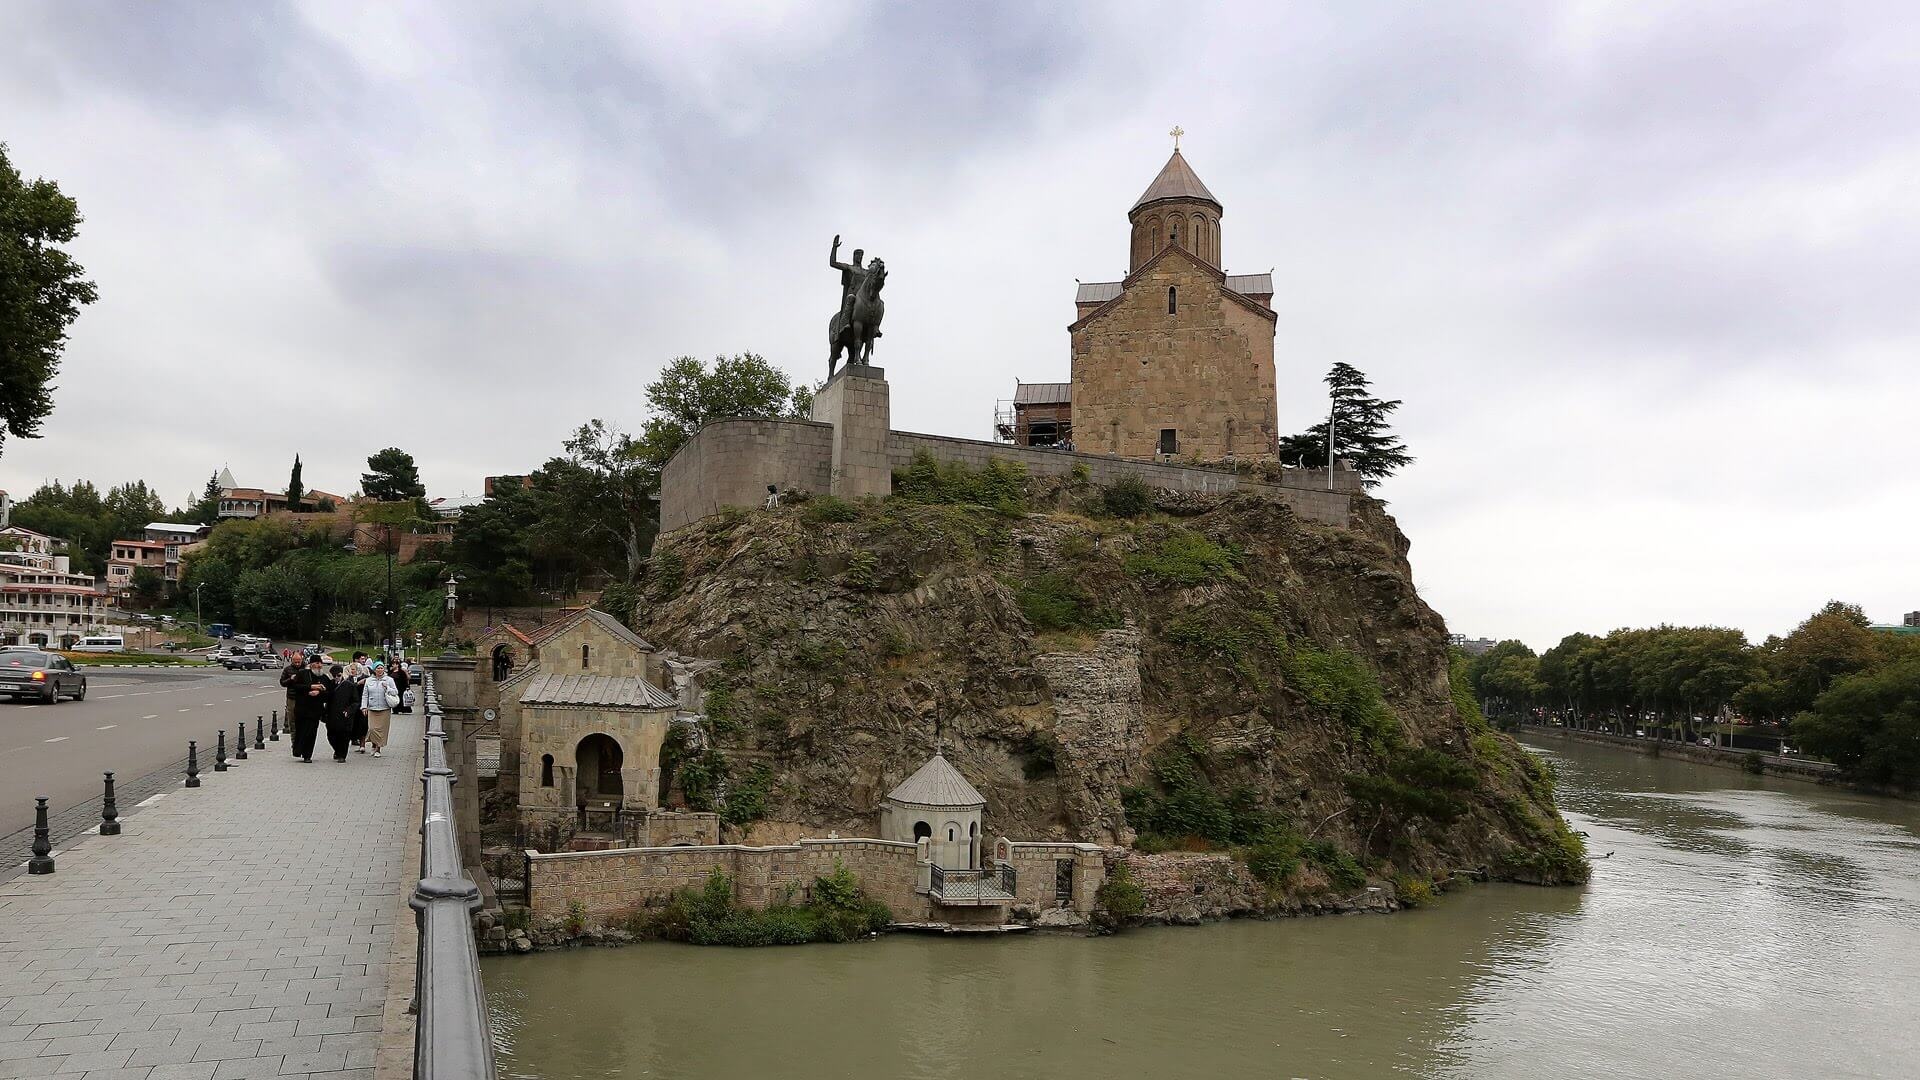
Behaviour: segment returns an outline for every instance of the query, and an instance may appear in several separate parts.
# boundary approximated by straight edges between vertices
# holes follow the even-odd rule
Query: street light
[[[204,581],[195,584],[196,628],[197,633],[204,634],[204,624],[201,609],[201,591],[204,586]]]

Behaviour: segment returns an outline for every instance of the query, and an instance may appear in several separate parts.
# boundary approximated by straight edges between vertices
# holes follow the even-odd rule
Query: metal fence
[[[482,902],[478,888],[462,871],[452,790],[455,774],[447,764],[445,720],[431,672],[424,676],[421,696],[426,718],[423,816],[420,879],[409,905],[415,910],[419,929],[415,1005],[417,1016],[414,1076],[418,1080],[495,1080],[496,1072],[487,1011],[470,917]]]

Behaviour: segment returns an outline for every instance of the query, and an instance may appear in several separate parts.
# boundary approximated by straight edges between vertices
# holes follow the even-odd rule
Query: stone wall
[[[669,461],[662,473],[660,515],[662,533],[672,530],[730,507],[763,507],[769,483],[783,491],[798,490],[824,494],[831,490],[832,425],[798,420],[736,419],[708,423]]]
[[[1034,656],[1034,668],[1045,678],[1054,714],[1055,753],[1060,766],[1062,803],[1070,833],[1105,843],[1130,843],[1132,839],[1117,792],[1142,782],[1145,776],[1135,776],[1141,746],[1147,742],[1139,666],[1139,631],[1128,629],[1101,632],[1099,647],[1087,653],[1051,653]]]
[[[1106,879],[1106,852],[1101,846],[1085,843],[1055,842],[1016,842],[1001,838],[994,847],[995,861],[1010,863],[1016,870],[1015,906],[1018,913],[1039,917],[1049,910],[1065,909],[1083,921],[1094,909],[1098,890]],[[1058,888],[1061,863],[1072,863],[1071,898],[1061,901]]]
[[[528,898],[533,917],[564,917],[577,901],[590,919],[612,920],[648,904],[662,903],[679,889],[700,889],[716,868],[731,877],[735,896],[743,905],[759,909],[787,899],[799,904],[808,898],[815,878],[832,873],[838,861],[856,876],[869,896],[889,905],[899,921],[925,921],[928,916],[928,902],[914,891],[916,846],[873,839],[822,839],[772,847],[726,845],[641,848],[586,852],[546,853],[528,852]]]
[[[1123,860],[1133,881],[1141,888],[1146,903],[1142,921],[1187,924],[1257,913],[1265,906],[1265,889],[1232,855],[1224,853],[1178,853],[1147,854],[1130,851]]]
[[[706,425],[667,465],[662,480],[661,532],[670,532],[730,506],[753,509],[764,505],[766,484],[823,495],[831,490],[832,426],[801,420],[723,420]],[[1066,475],[1083,465],[1094,483],[1104,485],[1130,475],[1157,489],[1194,493],[1256,492],[1288,505],[1304,520],[1342,527],[1348,525],[1352,495],[1362,490],[1359,476],[1344,468],[1335,471],[1330,490],[1325,469],[1289,470],[1286,484],[1263,483],[1217,469],[1006,445],[993,442],[893,431],[887,438],[888,465],[903,468],[922,449],[942,461],[960,462],[978,468],[995,459],[1019,463],[1034,475]]]
[[[620,746],[624,806],[631,810],[651,809],[659,804],[660,752],[674,713],[672,709],[650,710],[580,706],[549,706],[524,704],[517,706],[522,742],[519,783],[521,810],[573,813],[580,802],[575,791],[577,751],[583,740],[595,733],[608,735]],[[544,783],[547,755],[552,757],[552,784]],[[588,801],[595,807],[608,800],[595,793]],[[523,813],[523,818],[530,826],[534,819]]]
[[[663,684],[661,665],[648,653],[635,647],[632,643],[616,635],[593,618],[583,616],[562,631],[534,646],[533,655],[544,673],[559,675],[586,675],[616,677],[639,677],[656,686]],[[583,659],[582,646],[588,650]]]

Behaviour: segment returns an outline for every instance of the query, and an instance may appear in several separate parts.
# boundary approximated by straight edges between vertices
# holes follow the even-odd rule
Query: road
[[[251,732],[255,716],[282,707],[284,693],[277,683],[278,671],[226,671],[221,669],[133,670],[96,668],[88,672],[88,695],[85,701],[66,701],[54,706],[0,700],[0,836],[32,824],[35,795],[47,795],[52,812],[101,795],[103,771],[114,770],[117,783],[127,783],[185,757],[187,739],[200,740],[200,768],[211,772],[216,729],[225,728],[231,754],[236,723],[244,717]],[[278,743],[268,743],[269,750],[289,754],[285,737]]]

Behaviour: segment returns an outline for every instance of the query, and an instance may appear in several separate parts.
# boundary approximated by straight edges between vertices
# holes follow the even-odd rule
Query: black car
[[[63,696],[83,701],[87,688],[86,676],[63,657],[42,651],[13,649],[0,653],[0,693],[21,697],[34,697],[47,704],[57,704]]]
[[[263,670],[280,666],[277,656],[267,656],[251,653],[235,653],[218,659],[221,665],[229,670]]]

